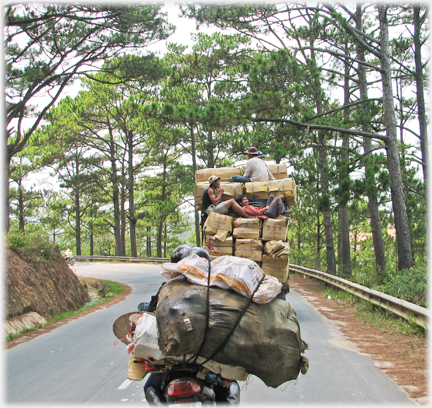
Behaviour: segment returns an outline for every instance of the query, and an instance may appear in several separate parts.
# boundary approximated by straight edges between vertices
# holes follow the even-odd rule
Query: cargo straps
[[[209,261],[208,276],[207,283],[207,287],[206,308],[206,321],[204,334],[202,342],[198,351],[196,355],[191,357],[188,361],[189,362],[193,357],[194,359],[193,364],[195,364],[197,359],[201,352],[207,337],[209,323],[210,313],[210,303],[209,299],[210,295],[210,286],[211,266],[211,262]]]
[[[212,353],[212,355],[199,365],[202,366],[215,357],[226,345],[235,331],[246,312],[253,299],[254,296],[266,276],[264,274],[259,283],[252,294],[251,297],[246,304],[233,327],[225,339],[216,350]],[[208,330],[208,325],[210,312],[209,307],[210,306],[209,301],[209,285],[208,283],[207,300],[206,325],[204,337],[199,350],[195,357],[194,364],[200,353],[205,342]],[[209,271],[209,277],[210,275],[210,269]]]

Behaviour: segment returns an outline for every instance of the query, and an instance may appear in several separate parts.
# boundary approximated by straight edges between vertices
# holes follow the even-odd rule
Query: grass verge
[[[356,315],[361,318],[364,322],[372,327],[377,327],[384,328],[395,334],[400,333],[419,336],[425,336],[426,332],[424,328],[416,324],[414,321],[406,320],[377,305],[357,297],[345,291],[336,289],[328,285],[322,284],[322,290],[325,296],[331,298],[340,304],[348,306],[356,306]]]

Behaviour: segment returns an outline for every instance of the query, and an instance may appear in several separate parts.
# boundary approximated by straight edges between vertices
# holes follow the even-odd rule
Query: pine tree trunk
[[[424,85],[422,64],[420,34],[421,29],[420,18],[420,4],[415,4],[413,7],[413,19],[415,32],[414,33],[414,44],[415,50],[414,55],[416,76],[418,113],[420,132],[420,141],[422,156],[423,177],[426,187],[425,191],[427,191],[428,179],[428,167],[429,163],[427,122],[426,111],[426,107],[424,93]],[[426,202],[427,200],[427,193],[426,195]]]
[[[133,135],[131,131],[129,131],[128,136],[128,187],[129,209],[129,227],[130,235],[131,257],[137,257],[136,231],[136,226],[137,220],[135,216],[134,199],[134,178],[133,155]]]
[[[373,194],[371,190],[367,188],[368,200],[368,205],[373,241],[377,271],[381,281],[386,270],[386,257],[380,216],[376,194]],[[368,92],[365,66],[359,63],[358,70],[360,97],[362,99],[368,99]],[[362,29],[362,5],[357,3],[356,18],[356,27],[360,32]],[[370,138],[364,138],[363,148],[365,157],[371,156],[372,146],[372,142]],[[357,59],[360,61],[365,61],[364,49],[359,43],[357,46]],[[366,131],[370,131],[370,123],[361,123],[362,130]],[[368,167],[368,163],[365,166],[365,174],[369,174]]]
[[[196,158],[196,146],[195,135],[193,126],[191,126],[191,139],[192,153],[193,173],[195,178],[195,173],[197,169]],[[195,212],[195,228],[196,242],[196,246],[199,247],[201,246],[201,240],[200,233],[201,235],[200,224],[200,217],[199,213],[196,209]]]
[[[387,15],[387,4],[379,4],[378,7],[381,34],[380,43],[381,56],[380,57],[384,99],[383,103],[385,124],[386,128],[387,138],[385,142],[387,152],[388,168],[391,180],[391,191],[396,233],[398,253],[398,266],[399,270],[410,268],[413,266],[413,260],[405,201],[403,187],[397,141],[396,121],[393,97],[392,80],[389,50],[389,39]]]
[[[327,273],[336,274],[336,260],[332,227],[331,213],[330,209],[323,209],[323,220],[325,239],[327,262]],[[318,134],[319,142],[318,141],[319,149],[318,170],[320,177],[320,189],[323,196],[329,195],[329,189],[328,182],[329,178],[327,168],[327,163],[326,140],[325,133],[320,131]],[[322,101],[320,96],[321,86],[319,80],[315,80],[315,84],[317,113],[319,115],[323,113]],[[313,41],[311,44],[312,49],[311,52],[311,59],[315,61],[315,55],[313,49]]]
[[[349,139],[348,135],[343,135],[341,155],[340,184],[340,194],[339,199],[340,213],[340,220],[342,260],[342,272],[345,277],[350,278],[352,274],[350,254],[350,239],[349,235],[350,231],[348,206],[349,198],[349,185],[347,185],[350,177],[349,170]],[[344,105],[348,105],[350,100],[350,66],[345,62],[344,93]],[[349,123],[349,109],[344,109],[344,121]]]

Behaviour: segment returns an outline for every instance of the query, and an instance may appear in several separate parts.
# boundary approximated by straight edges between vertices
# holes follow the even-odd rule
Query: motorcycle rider
[[[164,373],[151,373],[148,378],[144,386],[144,391],[145,397],[149,405],[163,405],[163,399],[161,390]],[[229,383],[228,387],[216,385],[214,387],[216,397],[216,401],[226,402],[225,403],[238,405],[240,400],[240,388],[238,382],[234,380]],[[205,259],[210,263],[211,261],[211,256],[205,249],[198,247],[191,247],[187,245],[180,245],[174,249],[171,255],[170,263],[176,263],[193,253]],[[157,292],[156,296],[152,296],[152,300],[149,305],[147,311],[152,312],[156,311],[157,299],[163,284],[162,285]]]

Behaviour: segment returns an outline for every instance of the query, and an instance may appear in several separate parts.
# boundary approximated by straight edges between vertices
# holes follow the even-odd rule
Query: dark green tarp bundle
[[[297,378],[301,369],[305,372],[308,360],[302,354],[308,346],[301,340],[299,324],[294,309],[284,300],[277,298],[266,304],[257,304],[231,290],[211,287],[209,297],[209,322],[205,342],[203,343],[206,327],[207,305],[207,287],[190,283],[182,276],[169,281],[160,291],[156,312],[159,335],[159,347],[165,356],[181,356],[187,354],[197,354],[221,363],[245,368],[249,373],[258,376],[267,386],[275,388],[284,383]],[[224,342],[247,305],[246,312],[224,347],[214,357],[213,354]]]

